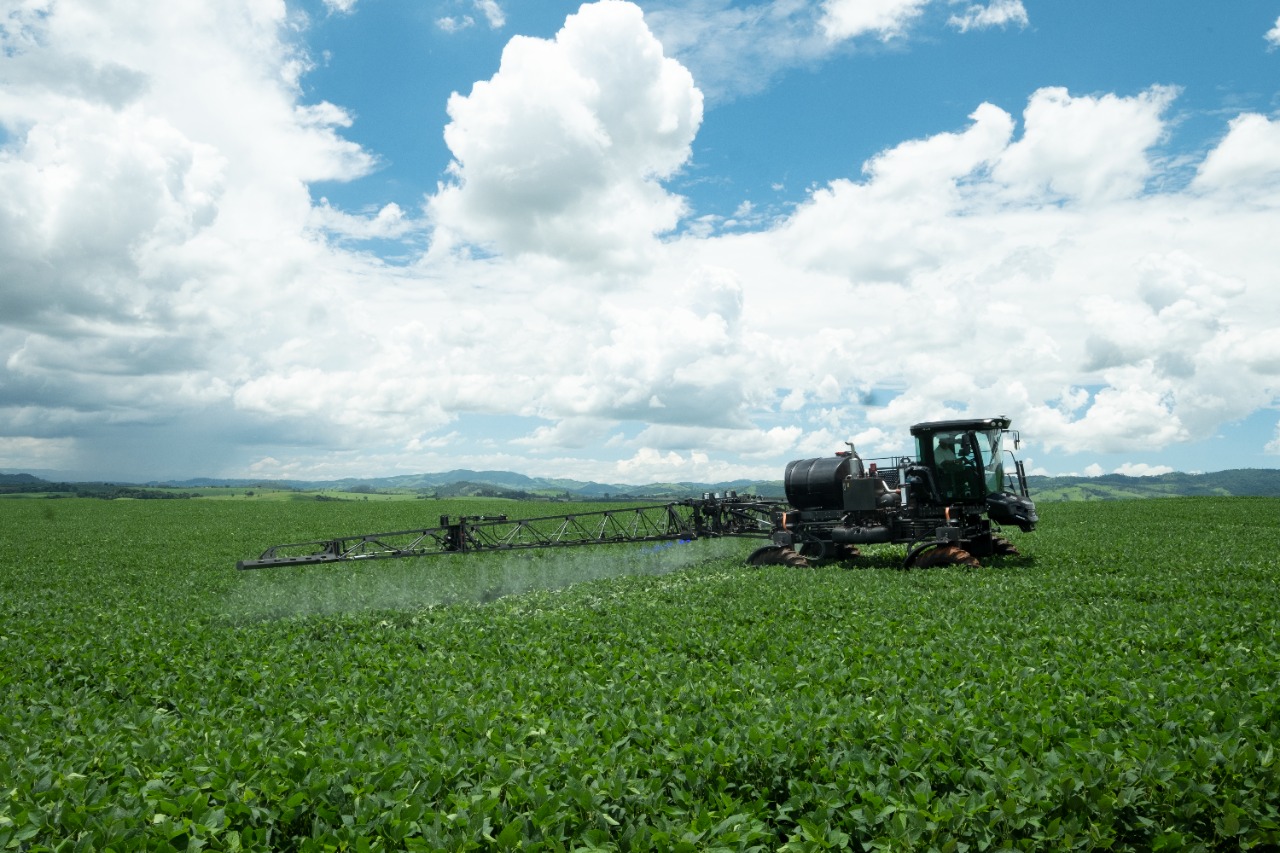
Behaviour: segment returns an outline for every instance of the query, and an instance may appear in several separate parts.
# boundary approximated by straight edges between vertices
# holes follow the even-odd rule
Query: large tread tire
[[[958,565],[973,567],[980,567],[980,562],[972,554],[956,545],[945,544],[927,548],[916,555],[909,567],[914,568],[931,568]]]
[[[807,559],[790,548],[779,546],[765,546],[758,549],[748,556],[747,565],[759,566],[780,565],[799,568],[804,568],[810,565]]]
[[[1022,553],[1011,541],[1001,536],[992,536],[992,554],[996,556],[1018,556]]]
[[[838,544],[834,546],[833,559],[841,561],[852,561],[862,556],[861,552],[855,545],[847,544]]]
[[[832,550],[833,545],[819,540],[810,540],[800,543],[799,547],[793,546],[794,550],[809,561],[819,562],[833,557]]]

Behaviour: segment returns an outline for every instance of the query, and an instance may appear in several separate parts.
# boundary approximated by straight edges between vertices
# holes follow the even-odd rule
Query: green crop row
[[[1016,539],[1024,553],[981,568],[900,572],[895,551],[871,549],[861,568],[753,569],[740,564],[754,542],[700,542],[659,548],[628,546],[235,572],[233,563],[277,542],[424,525],[421,502],[331,503],[8,501],[0,511],[0,850],[733,850],[1272,849],[1280,843],[1280,689],[1279,500],[1233,498],[1047,505],[1040,531]],[[556,512],[555,505],[522,506],[528,516]]]

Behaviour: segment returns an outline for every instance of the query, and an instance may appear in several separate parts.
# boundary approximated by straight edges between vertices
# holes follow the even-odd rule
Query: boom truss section
[[[785,507],[781,502],[707,495],[671,503],[515,520],[504,516],[441,516],[437,527],[348,536],[268,547],[257,559],[238,561],[238,570],[378,559],[420,557],[457,553],[578,546],[614,543],[683,540],[722,537],[770,537],[774,515]]]

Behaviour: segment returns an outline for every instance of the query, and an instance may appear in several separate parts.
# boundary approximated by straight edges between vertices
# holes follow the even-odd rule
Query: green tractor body
[[[1024,466],[1004,445],[1010,435],[1017,446],[1018,433],[1010,431],[1008,417],[927,422],[910,427],[916,446],[915,456],[865,460],[851,447],[832,456],[790,462],[784,475],[788,509],[775,511],[772,545],[758,550],[751,561],[796,564],[857,556],[859,545],[886,543],[908,545],[906,565],[978,564],[980,558],[1018,553],[1016,548],[998,532],[1001,526],[1015,526],[1025,532],[1033,531],[1039,518],[1027,491]]]

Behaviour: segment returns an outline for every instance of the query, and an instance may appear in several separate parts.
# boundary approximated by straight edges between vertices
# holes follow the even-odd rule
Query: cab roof
[[[1005,415],[987,418],[937,421],[917,423],[909,429],[913,436],[927,435],[943,431],[981,431],[995,429],[1008,429],[1011,423],[1010,419]]]

